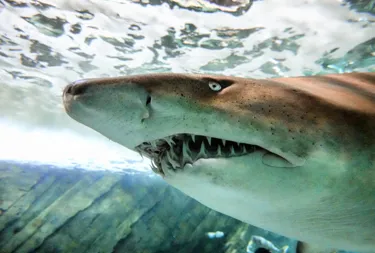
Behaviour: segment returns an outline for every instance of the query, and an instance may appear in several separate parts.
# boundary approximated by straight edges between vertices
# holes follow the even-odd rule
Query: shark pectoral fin
[[[296,253],[336,253],[337,251],[338,250],[322,248],[318,246],[310,244],[309,244],[299,241],[297,244],[297,248]]]
[[[298,166],[291,163],[282,157],[272,153],[268,152],[267,153],[263,155],[262,160],[263,164],[273,167],[285,168],[292,167],[296,167]]]

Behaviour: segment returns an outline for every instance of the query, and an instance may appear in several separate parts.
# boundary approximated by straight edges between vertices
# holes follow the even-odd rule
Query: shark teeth
[[[197,156],[197,157],[201,158],[205,158],[207,157],[206,152],[206,150],[204,142],[202,142],[199,152]]]
[[[178,169],[176,168],[180,167],[180,165],[176,160],[172,158],[170,154],[172,152],[166,152],[167,158],[168,158],[168,162],[172,165],[173,169]]]
[[[212,145],[212,138],[210,137],[206,137],[210,146]]]
[[[218,145],[217,156],[221,157],[222,155],[221,147],[219,146]]]
[[[195,135],[193,133],[191,136],[193,142],[197,141],[195,139]]]
[[[179,134],[160,139],[142,143],[142,144],[136,147],[136,151],[152,160],[151,167],[155,172],[160,174],[165,175],[164,171],[169,169],[176,170],[183,168],[187,164],[192,164],[199,159],[214,158],[232,157],[245,155],[255,151],[257,147],[249,144],[236,142],[228,140],[198,135],[188,134]]]
[[[242,146],[242,154],[246,154],[247,153],[246,146]]]
[[[193,161],[192,157],[192,153],[189,148],[188,145],[188,143],[184,142],[183,141],[182,148],[182,162],[181,166],[182,168],[185,164],[190,163],[194,162]]]
[[[177,144],[174,142],[172,138],[166,138],[165,140],[171,148],[172,146],[173,148],[173,145]]]

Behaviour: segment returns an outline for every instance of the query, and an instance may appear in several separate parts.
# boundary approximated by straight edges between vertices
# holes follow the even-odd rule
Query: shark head
[[[351,200],[344,205],[353,205],[351,192],[343,197],[341,193],[348,183],[353,184],[353,174],[349,168],[356,160],[358,155],[363,159],[356,164],[365,168],[371,166],[374,151],[375,103],[373,88],[364,84],[375,81],[374,75],[362,76],[348,75],[317,78],[309,77],[260,80],[226,76],[187,74],[151,74],[113,78],[100,78],[80,80],[69,84],[64,90],[63,99],[66,112],[75,120],[93,129],[112,140],[151,159],[152,169],[172,185],[211,208],[251,224],[298,239],[320,243],[323,238],[331,245],[338,247],[343,245],[349,249],[359,249],[345,242],[345,230],[327,230],[324,223],[305,217],[314,213],[316,219],[326,221],[335,214],[336,208],[342,208],[346,198]],[[367,193],[375,193],[370,173],[357,177],[358,183],[368,183]],[[352,78],[356,84],[368,88],[366,92],[359,92],[355,85],[348,88],[336,84]],[[328,211],[320,212],[331,199],[333,203]],[[365,236],[372,238],[373,229],[368,229]],[[352,230],[351,224],[343,222]],[[362,122],[352,125],[351,121]],[[315,229],[302,229],[311,226]]]
[[[64,91],[64,105],[67,113],[74,119],[94,129],[112,140],[153,160],[154,168],[163,175],[166,170],[181,168],[187,164],[194,165],[194,161],[201,159],[223,157],[227,158],[248,155],[257,150],[263,149],[274,155],[274,163],[289,166],[302,164],[304,160],[300,145],[291,150],[286,137],[292,131],[285,126],[281,131],[279,119],[269,117],[273,111],[280,111],[280,108],[275,108],[270,101],[277,99],[264,85],[256,80],[219,76],[176,74],[154,74],[149,75],[115,78],[79,80],[67,86]],[[284,110],[295,105],[291,103],[285,103]]]

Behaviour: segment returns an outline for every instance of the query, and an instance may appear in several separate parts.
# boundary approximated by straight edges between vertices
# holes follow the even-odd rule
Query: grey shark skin
[[[319,252],[308,248],[338,249],[373,253],[375,245],[375,73],[358,73],[305,77],[266,79],[261,80],[222,76],[166,73],[112,78],[83,80],[70,84],[65,88],[63,98],[66,111],[73,119],[97,131],[112,140],[128,148],[142,153],[156,161],[155,169],[168,183],[212,209],[253,225],[308,243],[300,245],[300,252]],[[226,140],[226,143],[238,143],[247,148],[244,152],[228,154],[224,144],[220,144],[221,150],[214,154],[204,151],[210,156],[181,163],[181,159],[186,152],[197,154],[200,147],[183,149],[171,145],[184,145],[169,143],[171,150],[183,150],[172,159],[180,163],[176,165],[166,154],[168,149],[155,147],[167,136],[178,136],[178,134],[201,136],[208,143],[205,136]]]

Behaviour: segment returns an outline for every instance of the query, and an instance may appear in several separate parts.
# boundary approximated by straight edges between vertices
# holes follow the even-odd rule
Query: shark
[[[75,120],[95,130],[113,141],[150,159],[152,170],[174,187],[212,209],[250,224],[298,240],[297,253],[331,252],[337,249],[362,252],[374,252],[375,246],[375,72],[256,79],[219,75],[165,73],[86,79],[75,81],[66,86],[63,92],[63,102],[66,113]]]

